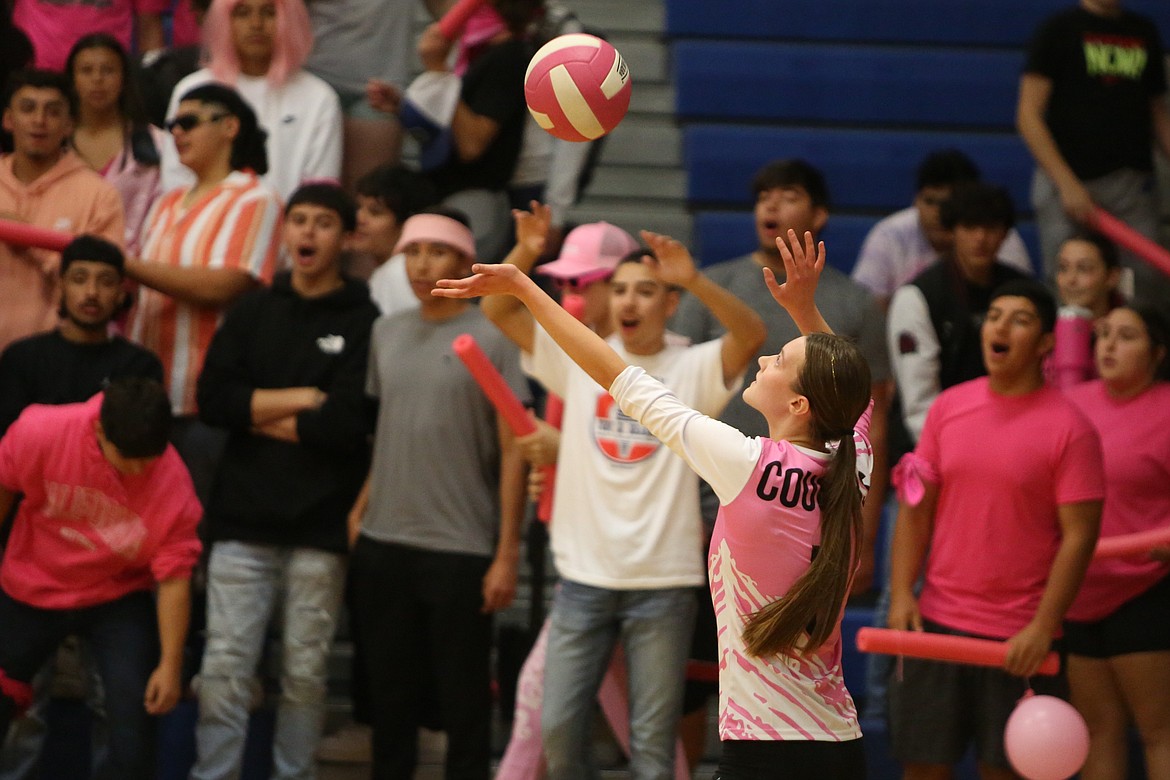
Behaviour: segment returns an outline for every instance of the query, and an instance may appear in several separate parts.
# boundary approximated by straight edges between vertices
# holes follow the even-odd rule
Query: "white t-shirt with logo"
[[[704,539],[698,499],[699,479],[685,462],[652,436],[642,425],[622,413],[610,395],[582,371],[539,326],[535,333],[533,354],[523,354],[522,368],[565,402],[551,528],[551,546],[560,576],[593,587],[623,590],[701,586],[706,584]],[[720,339],[690,347],[672,344],[653,356],[631,355],[624,350],[618,337],[608,342],[628,363],[638,366],[670,387],[685,404],[709,416],[717,416],[741,384],[741,377],[724,385]]]

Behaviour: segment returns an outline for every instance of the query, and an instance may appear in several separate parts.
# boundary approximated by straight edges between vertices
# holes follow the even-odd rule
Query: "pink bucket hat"
[[[402,252],[409,244],[421,241],[427,241],[445,244],[462,253],[472,261],[476,260],[475,241],[470,229],[455,219],[439,214],[422,213],[409,217],[404,224],[401,235],[394,249],[395,254]]]
[[[629,233],[607,222],[597,222],[582,225],[572,230],[565,238],[559,257],[554,261],[538,267],[536,271],[556,278],[589,281],[611,275],[621,259],[638,249],[639,245]]]

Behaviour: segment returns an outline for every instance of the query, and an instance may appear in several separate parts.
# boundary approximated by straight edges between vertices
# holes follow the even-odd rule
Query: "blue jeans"
[[[0,590],[0,667],[8,677],[21,682],[29,683],[67,635],[76,634],[84,638],[92,650],[106,695],[108,722],[109,758],[98,777],[136,780],[154,777],[153,722],[143,706],[146,684],[159,659],[157,619],[153,593],[136,592],[104,604],[73,610],[43,610],[16,601]],[[0,695],[0,735],[7,731],[14,709],[10,699]]]
[[[314,755],[323,727],[327,678],[326,663],[340,609],[345,577],[345,556],[308,548],[287,548],[230,541],[214,543],[209,561],[207,639],[199,680],[199,717],[196,729],[197,758],[191,780],[238,777],[248,724],[252,680],[258,670],[267,631],[279,597],[283,597],[281,693],[276,718],[272,777],[284,780],[315,777]]]
[[[11,726],[0,756],[0,780],[35,780],[42,777],[41,758],[49,731],[48,714],[52,691],[56,679],[59,649],[33,679],[33,704]],[[106,742],[106,718],[104,702],[105,695],[92,653],[85,643],[76,640],[77,657],[71,662],[82,667],[73,671],[85,675],[87,684],[86,703],[92,716],[90,765],[96,775],[100,773],[107,757]]]
[[[628,666],[631,752],[629,768],[633,780],[671,780],[674,776],[675,739],[682,708],[686,662],[689,651],[696,607],[693,587],[625,591],[596,588],[563,579],[551,613],[542,709],[542,733],[549,780],[597,778],[591,754],[590,739],[596,696],[616,642],[621,641]]]

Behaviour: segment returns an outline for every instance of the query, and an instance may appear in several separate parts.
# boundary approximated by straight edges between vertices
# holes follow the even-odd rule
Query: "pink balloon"
[[[1086,761],[1089,745],[1089,732],[1084,720],[1071,704],[1053,696],[1033,695],[1029,692],[1017,705],[1007,722],[1005,733],[1005,745],[1007,756],[1014,769],[1027,780],[1065,780],[1078,772]]]

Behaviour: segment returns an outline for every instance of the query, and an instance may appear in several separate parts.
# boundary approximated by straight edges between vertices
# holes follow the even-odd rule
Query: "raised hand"
[[[814,305],[815,290],[825,263],[825,242],[818,242],[815,246],[811,232],[805,232],[803,246],[798,242],[796,231],[789,229],[787,243],[782,236],[775,239],[784,265],[786,280],[782,283],[778,282],[772,270],[768,268],[764,269],[765,281],[774,299],[788,311],[801,310]]]
[[[654,254],[654,256],[646,256],[643,261],[653,270],[658,278],[666,284],[687,287],[699,274],[691,254],[685,245],[669,236],[653,233],[649,231],[641,231],[640,236]]]
[[[550,207],[534,200],[530,204],[530,210],[514,209],[512,213],[515,225],[516,235],[516,244],[522,247],[534,255],[539,257],[546,249],[552,214]]]

